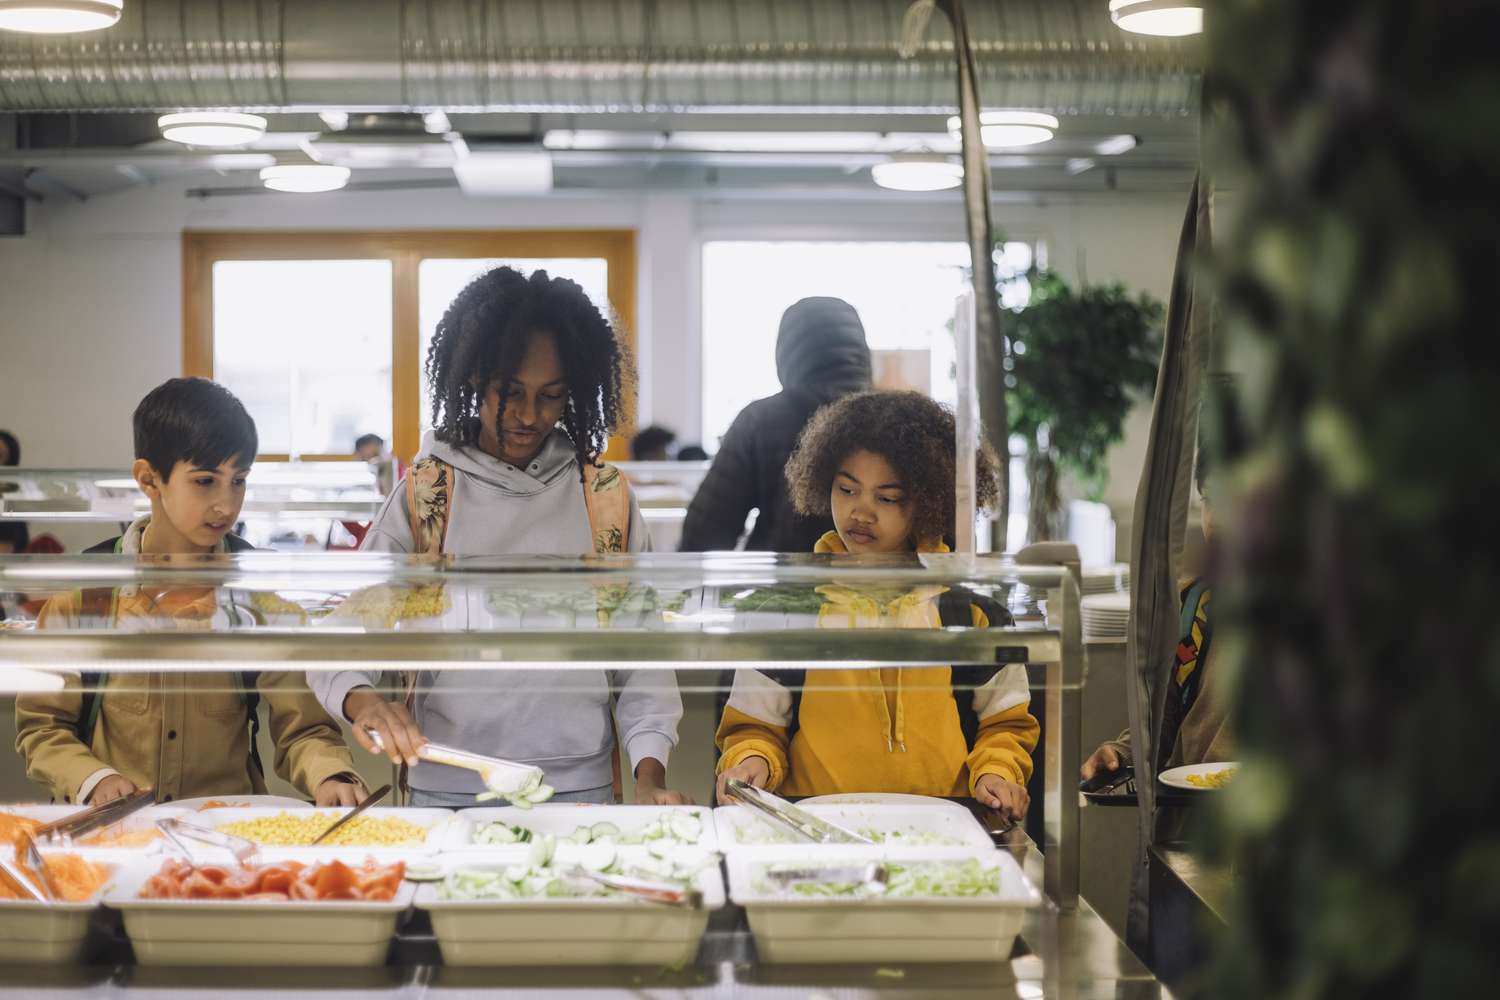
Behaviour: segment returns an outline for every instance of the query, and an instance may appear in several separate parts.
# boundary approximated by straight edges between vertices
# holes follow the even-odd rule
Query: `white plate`
[[[278,795],[224,795],[222,796],[208,796],[177,800],[169,804],[185,809],[198,810],[210,802],[223,802],[234,808],[246,808],[305,809],[312,808],[312,804],[303,800]]]
[[[1122,592],[1112,593],[1091,594],[1080,598],[1080,608],[1082,613],[1099,613],[1106,614],[1123,612],[1128,613],[1130,606],[1130,594]]]
[[[1222,762],[1177,766],[1161,773],[1159,779],[1161,783],[1173,788],[1197,792],[1219,791],[1219,789],[1192,784],[1187,780],[1189,775],[1198,776],[1207,776],[1226,770],[1232,770],[1238,767],[1238,762],[1228,761]]]

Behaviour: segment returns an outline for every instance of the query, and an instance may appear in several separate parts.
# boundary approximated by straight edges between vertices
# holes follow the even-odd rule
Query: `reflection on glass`
[[[392,265],[384,260],[281,260],[273,261],[218,261],[213,270],[214,377],[240,398],[256,421],[262,453],[347,454],[360,434],[371,432],[390,439],[392,432]]]

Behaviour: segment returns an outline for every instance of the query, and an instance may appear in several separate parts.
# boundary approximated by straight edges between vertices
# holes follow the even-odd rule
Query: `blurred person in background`
[[[781,392],[747,405],[734,420],[687,512],[680,551],[733,550],[737,545],[751,510],[760,511],[745,547],[755,551],[808,552],[833,525],[829,516],[811,517],[796,513],[782,472],[804,427],[819,408],[851,393],[867,390],[871,383],[871,358],[862,322],[852,305],[838,298],[816,297],[801,299],[786,310],[780,322],[775,353]]]
[[[20,462],[21,449],[18,439],[9,431],[0,430],[0,466],[18,466]]]
[[[676,433],[659,425],[651,425],[641,430],[632,438],[630,448],[632,461],[642,462],[670,460],[669,449],[676,439]]]
[[[706,450],[699,444],[690,444],[680,448],[675,459],[684,462],[693,462],[708,461],[710,457]]]

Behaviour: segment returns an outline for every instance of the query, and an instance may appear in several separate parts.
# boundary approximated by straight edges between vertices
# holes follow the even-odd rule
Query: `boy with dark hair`
[[[266,785],[254,744],[260,698],[268,702],[277,773],[323,805],[354,805],[364,793],[336,723],[318,705],[301,674],[278,672],[132,673],[67,677],[63,690],[16,699],[17,745],[32,779],[45,784],[59,801],[99,803],[130,794],[138,787],[154,786],[159,802],[199,796],[264,793]],[[151,501],[151,513],[132,523],[124,534],[87,550],[95,553],[178,554],[242,551],[251,547],[231,532],[244,499],[246,477],[259,446],[254,422],[239,400],[221,386],[202,378],[171,379],[147,395],[134,413],[135,481]],[[267,595],[252,595],[240,603],[212,588],[132,588],[88,590],[54,596],[39,614],[40,627],[82,628],[144,623],[149,629],[210,629],[226,617],[258,624],[296,609]]]

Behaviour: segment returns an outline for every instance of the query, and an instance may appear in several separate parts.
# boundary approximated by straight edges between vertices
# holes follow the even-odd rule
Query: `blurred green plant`
[[[1210,448],[1218,413],[1239,423],[1252,445],[1227,473],[1219,516],[1224,572],[1215,593],[1224,666],[1237,677],[1236,719],[1244,778],[1227,791],[1205,848],[1236,864],[1236,904],[1208,996],[1238,998],[1491,997],[1500,986],[1500,779],[1492,727],[1500,716],[1500,568],[1494,503],[1500,495],[1500,350],[1495,343],[1500,304],[1500,62],[1500,5],[1491,1],[1226,0],[1207,11],[1211,98],[1222,174],[1234,177],[1239,224],[1211,259],[1227,365],[1236,374],[1236,398],[1208,400]]]
[[[1150,395],[1156,380],[1164,312],[1162,304],[1144,293],[1133,297],[1121,283],[1086,285],[1075,291],[1057,272],[1030,271],[1031,294],[1027,305],[1008,316],[1004,329],[1010,344],[1006,375],[1010,429],[1026,439],[1029,493],[1028,539],[1035,541],[1060,537],[1060,472],[1070,472],[1082,482],[1089,499],[1099,499],[1107,482],[1107,450],[1122,439],[1125,419],[1132,407]]]

